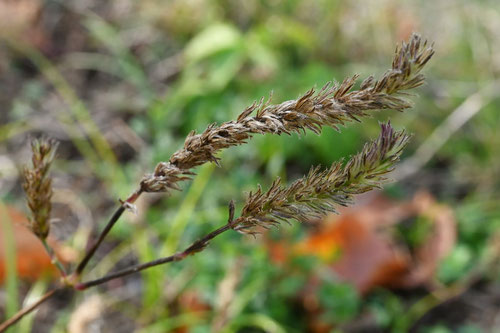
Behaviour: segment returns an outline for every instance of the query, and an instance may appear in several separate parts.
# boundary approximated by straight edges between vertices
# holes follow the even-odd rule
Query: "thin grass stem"
[[[5,331],[10,327],[15,324],[26,315],[30,313],[36,309],[42,304],[51,298],[55,295],[57,291],[61,290],[63,288],[57,288],[49,291],[41,297],[38,301],[16,313],[16,314],[0,325],[0,333]]]
[[[76,284],[74,289],[80,290],[84,290],[104,283],[115,279],[133,274],[149,268],[168,263],[182,260],[191,255],[201,251],[205,248],[212,239],[225,232],[232,229],[231,224],[227,224],[213,231],[195,242],[183,251],[174,254],[170,256],[158,259],[145,263],[136,265],[120,271],[110,274],[98,279]]]
[[[46,239],[41,239],[43,245],[51,260],[51,261],[57,268],[60,272],[64,278],[67,274],[65,267],[57,257],[54,251],[47,242]]]
[[[127,209],[127,205],[132,205],[138,198],[141,194],[143,190],[139,189],[136,191],[125,200],[115,212],[99,235],[98,239],[86,253],[84,257],[80,262],[77,267],[74,274],[76,277],[80,276],[83,271],[90,260],[94,255],[96,251],[99,247],[107,235],[111,230],[115,224],[119,219],[123,213]]]

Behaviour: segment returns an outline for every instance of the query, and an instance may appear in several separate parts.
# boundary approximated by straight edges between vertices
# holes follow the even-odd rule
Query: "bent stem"
[[[30,313],[40,306],[40,305],[48,300],[55,295],[56,292],[62,289],[63,288],[57,288],[49,291],[45,294],[37,301],[31,305],[23,309],[18,312],[12,317],[0,325],[0,332],[4,332],[5,331],[10,327],[15,324],[26,315]]]
[[[90,249],[86,253],[84,257],[80,262],[77,267],[73,274],[77,279],[81,274],[92,257],[107,235],[121,216],[125,210],[131,206],[139,197],[143,192],[142,188],[140,188],[132,193],[125,201],[121,202],[120,206],[115,212],[110,219],[105,227],[101,232],[98,239]]]
[[[204,250],[211,240],[221,234],[228,230],[233,229],[234,203],[230,202],[230,216],[227,224],[211,232],[193,243],[186,249],[171,256],[162,258],[146,263],[130,267],[130,268],[108,275],[98,279],[82,283],[70,284],[51,290],[41,297],[38,301],[16,313],[15,315],[0,325],[0,333],[17,323],[22,318],[33,311],[43,303],[52,297],[58,291],[68,287],[82,291],[88,288],[99,285],[111,280],[138,272],[148,268],[171,262],[183,260],[188,256]],[[108,223],[108,224],[101,234],[105,236],[121,215],[126,207],[126,202],[131,203],[137,199],[141,192],[136,190],[122,205],[115,213]],[[79,266],[84,268],[86,264],[90,259],[100,243],[99,240],[92,248],[93,252],[89,251]],[[72,274],[75,276],[76,271]],[[70,282],[68,279],[66,282]]]
[[[133,266],[129,268],[110,274],[98,279],[76,284],[74,289],[82,290],[102,284],[106,282],[138,272],[156,266],[168,263],[182,260],[189,256],[201,251],[204,250],[211,240],[221,234],[233,228],[230,222],[229,223],[211,232],[202,238],[196,241],[183,251],[179,252],[167,257],[162,258],[145,263]]]
[[[68,287],[73,287],[74,279],[78,279],[86,266],[95,253],[99,246],[126,209],[131,207],[141,194],[143,189],[138,189],[127,198],[114,213],[108,222],[106,226],[101,232],[96,242],[86,253],[84,257],[78,265],[74,273],[68,278],[67,277],[64,267],[54,254],[52,249],[43,239],[42,242],[46,250],[49,254],[53,263],[57,266],[63,277],[64,286],[58,287],[49,291],[33,304],[19,311],[12,317],[0,325],[0,332],[3,332],[10,327],[15,324],[26,315],[30,313],[42,304],[55,295],[56,292]]]
[[[279,179],[274,181],[268,192],[260,190],[248,196],[239,218],[234,220],[234,204],[230,202],[228,223],[206,235],[181,252],[110,274],[99,279],[80,283],[80,276],[100,245],[126,209],[134,209],[133,204],[143,192],[168,192],[174,189],[179,189],[178,182],[191,179],[193,168],[209,162],[219,163],[216,153],[224,149],[243,144],[255,134],[282,134],[301,133],[308,129],[318,134],[324,126],[336,127],[368,115],[367,111],[387,109],[404,110],[412,105],[403,97],[407,91],[423,84],[425,78],[419,73],[435,51],[417,35],[413,35],[408,43],[404,43],[397,50],[391,69],[378,80],[370,77],[363,81],[359,90],[352,90],[358,76],[345,79],[339,86],[327,85],[316,94],[311,90],[300,98],[272,106],[263,99],[244,110],[236,120],[225,122],[219,126],[211,125],[201,134],[192,133],[187,137],[183,148],[174,153],[168,162],[160,162],[153,173],[144,176],[138,189],[127,198],[114,213],[94,244],[90,247],[71,275],[61,280],[62,285],[48,292],[35,303],[19,312],[0,326],[1,333],[50,298],[59,290],[67,288],[82,290],[155,266],[184,259],[188,256],[204,250],[212,239],[230,229],[245,233],[253,234],[289,219],[305,222],[311,218],[323,217],[326,212],[335,211],[334,205],[346,205],[351,203],[352,196],[378,187],[387,180],[383,175],[391,170],[408,139],[404,132],[394,132],[389,124],[382,126],[382,134],[379,139],[366,145],[362,152],[354,157],[343,168],[341,163],[334,163],[330,169],[320,172],[318,168],[313,168],[310,173],[287,188],[282,187]],[[81,108],[77,108],[74,115],[81,116]],[[100,153],[106,158],[105,147]],[[108,146],[97,144],[98,148]]]

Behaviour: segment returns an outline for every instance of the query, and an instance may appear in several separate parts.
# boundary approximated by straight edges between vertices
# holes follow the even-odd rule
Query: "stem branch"
[[[142,192],[142,188],[136,191],[125,200],[115,212],[110,219],[105,227],[101,232],[96,242],[86,253],[84,257],[80,262],[77,267],[74,274],[79,277],[83,271],[88,263],[95,253],[99,246],[100,246],[104,239],[121,216],[127,207],[127,204],[132,204],[135,202]]]
[[[149,268],[171,262],[178,261],[185,259],[187,256],[192,255],[203,250],[212,239],[226,231],[232,229],[232,225],[229,223],[211,232],[193,243],[187,248],[184,251],[178,252],[170,256],[158,259],[145,263],[136,265],[120,271],[110,274],[98,279],[76,284],[74,289],[80,290],[84,290],[88,288],[102,284],[108,281],[135,273]]]
[[[57,288],[49,291],[41,297],[41,298],[31,305],[27,307],[22,309],[13,316],[6,321],[0,325],[0,332],[4,332],[5,331],[10,327],[15,324],[26,315],[33,311],[37,308],[43,303],[50,299],[51,297],[55,295],[56,292],[62,289],[63,288]]]

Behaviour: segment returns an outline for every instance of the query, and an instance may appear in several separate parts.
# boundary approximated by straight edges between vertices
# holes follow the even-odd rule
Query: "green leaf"
[[[471,251],[468,246],[462,245],[457,245],[453,250],[442,262],[438,269],[438,277],[440,281],[447,283],[451,282],[460,278],[466,272],[470,265],[473,258]]]
[[[233,26],[226,24],[219,24],[219,23],[210,26],[201,32],[189,42],[185,49],[185,55],[186,63],[190,64],[201,60],[221,51],[230,49],[236,47],[241,42],[242,37],[239,31]]]

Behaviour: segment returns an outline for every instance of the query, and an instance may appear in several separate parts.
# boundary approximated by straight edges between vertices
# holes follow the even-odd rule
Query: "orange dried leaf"
[[[54,278],[58,276],[58,271],[52,263],[50,258],[41,242],[27,227],[28,221],[24,215],[12,207],[7,207],[7,211],[9,218],[7,221],[0,221],[0,284],[3,284],[6,274],[5,251],[5,246],[3,241],[4,237],[4,223],[11,223],[14,237],[16,257],[17,273],[18,277],[24,280],[33,281],[43,276],[47,276]],[[55,250],[57,255],[61,252],[62,247],[49,237],[48,242]],[[63,256],[62,260],[68,259]]]
[[[455,242],[455,222],[452,210],[446,206],[437,204],[430,194],[420,193],[410,202],[398,202],[390,200],[380,194],[366,196],[364,202],[354,207],[342,209],[340,216],[332,215],[319,224],[320,228],[295,246],[294,253],[300,255],[313,255],[331,263],[332,268],[342,280],[353,283],[361,293],[365,293],[378,286],[409,288],[431,282],[440,260],[452,249]],[[420,245],[412,251],[405,245],[397,241],[392,230],[393,226],[407,219],[418,216],[427,218],[431,224],[431,230]]]

